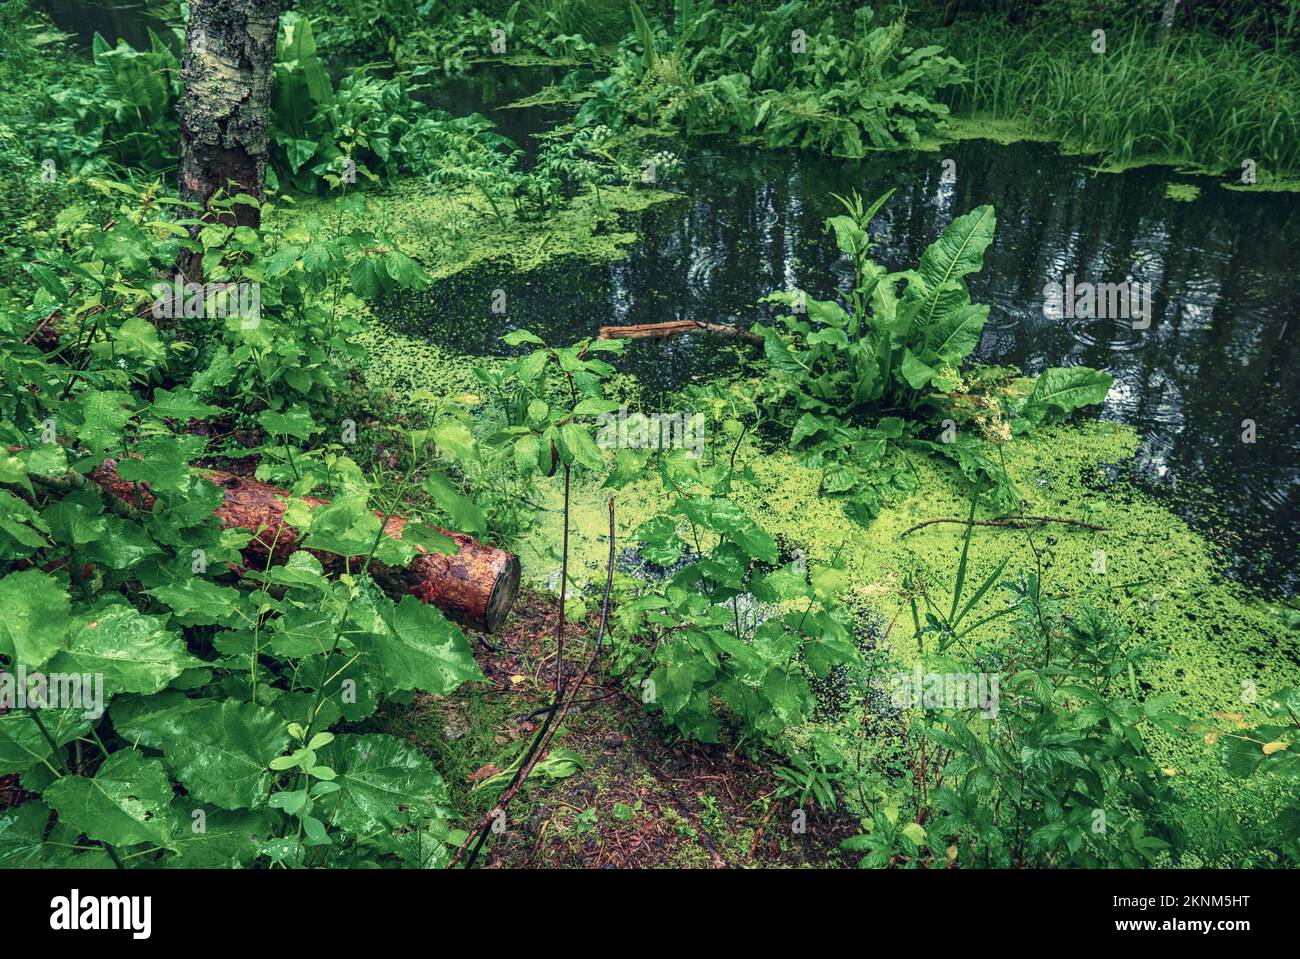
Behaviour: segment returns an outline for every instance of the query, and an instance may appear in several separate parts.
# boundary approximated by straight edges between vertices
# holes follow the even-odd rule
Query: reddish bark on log
[[[370,571],[386,589],[409,593],[436,606],[458,623],[483,632],[494,633],[504,620],[517,595],[520,576],[519,560],[512,553],[477,542],[472,536],[433,527],[456,542],[460,551],[454,554],[430,553],[417,544],[418,553],[405,568],[394,568],[372,561]],[[225,490],[224,500],[214,513],[224,527],[257,531],[245,551],[246,558],[263,563],[272,550],[275,562],[282,563],[299,548],[304,534],[284,522],[288,493],[260,481],[243,478],[218,470],[201,470],[197,474]],[[121,479],[114,460],[108,457],[88,476],[99,488],[127,504],[150,510],[155,501],[146,484]],[[388,519],[384,532],[399,540],[408,520],[396,514]],[[340,569],[346,560],[334,554],[311,550],[327,569]],[[307,495],[299,498],[313,508],[329,501]],[[352,557],[354,566],[365,557]]]

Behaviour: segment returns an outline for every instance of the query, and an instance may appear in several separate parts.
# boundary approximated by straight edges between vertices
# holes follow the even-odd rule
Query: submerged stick
[[[703,332],[714,335],[731,336],[760,346],[763,342],[762,337],[748,330],[727,325],[693,320],[682,320],[640,325],[600,327],[597,339],[665,339],[683,333]]]

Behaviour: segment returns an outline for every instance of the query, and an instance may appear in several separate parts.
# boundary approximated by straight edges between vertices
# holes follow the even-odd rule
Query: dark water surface
[[[121,38],[137,49],[148,48],[150,41],[149,31],[153,30],[164,42],[173,42],[166,19],[166,8],[163,3],[146,0],[110,0],[100,3],[77,0],[37,0],[32,6],[47,13],[59,29],[73,35],[88,47],[96,32],[102,34],[112,47]]]

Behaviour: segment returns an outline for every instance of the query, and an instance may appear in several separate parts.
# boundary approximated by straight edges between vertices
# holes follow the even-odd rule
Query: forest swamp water
[[[775,314],[758,300],[775,290],[799,286],[820,299],[847,285],[851,273],[823,222],[838,211],[832,193],[874,195],[899,186],[874,225],[878,255],[891,270],[909,266],[950,220],[984,202],[995,205],[999,225],[983,269],[969,280],[973,300],[992,307],[976,359],[1037,373],[1050,366],[1085,365],[1107,370],[1116,380],[1100,417],[1134,426],[1142,441],[1128,471],[1199,527],[1227,540],[1228,572],[1268,595],[1291,595],[1299,578],[1294,527],[1300,505],[1300,378],[1289,358],[1297,343],[1300,273],[1289,258],[1285,237],[1300,232],[1300,196],[1231,193],[1205,177],[1192,181],[1161,167],[1094,175],[1079,158],[1057,156],[1047,145],[970,140],[935,154],[882,154],[857,163],[784,151],[708,146],[690,154],[663,187],[686,195],[682,202],[657,204],[639,217],[637,242],[594,263],[581,256],[553,256],[518,277],[489,262],[446,278],[429,290],[388,304],[381,318],[399,331],[467,355],[507,355],[499,336],[523,326],[558,344],[595,334],[599,327],[691,319],[745,325]],[[755,353],[716,338],[690,336],[631,344],[617,368],[636,378],[646,410],[670,404],[674,389],[738,371]],[[1150,284],[1150,328],[1136,330],[1128,320],[1046,317],[1044,286],[1074,282]],[[1189,203],[1166,196],[1166,185],[1185,181],[1202,187]],[[504,314],[490,309],[497,289],[508,295]],[[955,161],[956,182],[945,182],[942,157]],[[1246,419],[1255,423],[1255,443],[1242,442]]]
[[[581,204],[533,250],[524,249],[538,228],[525,223],[470,250],[442,247],[421,260],[439,280],[431,290],[388,303],[380,318],[390,328],[467,358],[507,354],[498,337],[523,325],[558,344],[594,334],[598,327],[688,319],[745,325],[773,314],[757,301],[774,290],[798,286],[821,298],[846,285],[850,270],[823,223],[839,210],[832,193],[897,191],[875,222],[878,256],[891,269],[911,265],[948,222],[982,202],[995,205],[999,228],[982,270],[969,280],[973,301],[992,306],[976,359],[1037,373],[1050,366],[1085,365],[1107,370],[1116,380],[1100,417],[1133,426],[1141,440],[1128,475],[1224,546],[1225,572],[1267,597],[1294,595],[1300,582],[1295,526],[1300,507],[1300,377],[1288,357],[1296,347],[1300,275],[1285,241],[1300,234],[1300,194],[1228,192],[1211,177],[1189,177],[1158,166],[1097,175],[1086,158],[1059,155],[1050,144],[1002,141],[969,139],[920,153],[878,153],[859,161],[720,143],[670,144],[683,160],[659,185],[685,197],[675,204],[654,191],[606,188],[609,222],[590,229],[591,204]],[[532,159],[536,135],[563,119],[564,108],[506,106],[561,78],[557,67],[510,67],[429,84],[421,99],[459,115],[482,111]],[[658,409],[683,385],[738,372],[753,352],[702,336],[631,344],[618,368],[635,379],[643,408]],[[1069,276],[1081,281],[1150,283],[1153,310],[1147,330],[1122,321],[1044,316],[1044,287]],[[150,27],[165,35],[165,21],[141,1],[102,5],[46,0],[40,6],[87,44],[95,30],[143,46]],[[509,287],[506,313],[491,312],[494,291]],[[967,137],[980,121],[958,118],[955,126]],[[1242,442],[1245,420],[1254,423],[1254,443]],[[499,268],[503,249],[511,252],[509,272]]]
[[[677,149],[683,162],[658,185],[678,199],[628,187],[611,225],[512,224],[496,233],[501,256],[482,255],[467,269],[439,258],[425,264],[440,278],[431,289],[384,304],[371,347],[380,354],[397,341],[417,379],[422,368],[438,386],[474,390],[470,367],[498,363],[514,352],[498,338],[524,327],[559,345],[596,333],[599,327],[689,319],[745,325],[774,315],[759,300],[774,290],[800,286],[819,299],[847,286],[851,273],[824,221],[840,211],[831,193],[897,191],[875,222],[876,256],[891,270],[909,267],[952,219],[984,202],[996,206],[999,227],[980,272],[968,279],[973,301],[992,308],[976,359],[1037,373],[1050,366],[1086,365],[1111,372],[1116,382],[1099,413],[1007,445],[1008,468],[1036,510],[1098,522],[1105,533],[1054,532],[1046,586],[1111,607],[1120,622],[1170,654],[1144,673],[1148,693],[1175,693],[1179,710],[1195,720],[1239,708],[1244,684],[1283,685],[1300,670],[1300,643],[1257,599],[1294,594],[1297,582],[1295,528],[1299,482],[1296,401],[1300,386],[1291,363],[1300,281],[1284,242],[1300,228],[1300,196],[1230,192],[1213,180],[1154,166],[1103,175],[1041,143],[973,140],[948,145],[939,153],[879,154],[860,162],[710,142]],[[916,491],[865,528],[854,525],[787,451],[749,435],[737,461],[752,465],[760,482],[734,497],[780,542],[786,559],[799,548],[814,565],[841,551],[854,575],[848,605],[887,619],[896,611],[901,576],[919,568],[948,583],[960,552],[960,526],[937,526],[900,538],[913,522],[965,513],[967,485],[954,468],[928,457],[906,454],[922,479]],[[677,412],[686,385],[762,377],[757,351],[724,339],[691,335],[665,341],[633,342],[615,365],[628,379],[615,386],[635,410]],[[1154,735],[1155,747],[1180,791],[1207,816],[1260,817],[1272,801],[1266,788],[1229,780],[1200,738]],[[1073,282],[1150,284],[1150,322],[1047,315],[1045,287]],[[574,496],[572,581],[579,589],[604,576],[606,489],[578,484]],[[528,581],[558,588],[560,488],[543,482],[541,520],[518,546]],[[664,500],[656,480],[645,480],[616,493],[622,571],[642,569],[628,537]],[[1033,561],[1020,530],[979,530],[968,576],[978,582],[1010,554],[1009,570]],[[890,638],[896,654],[916,657],[912,625],[902,616]],[[710,457],[731,451],[725,437],[710,437]],[[544,238],[530,251],[514,230]],[[1245,419],[1255,423],[1255,443],[1242,442]],[[506,291],[505,313],[491,310],[497,290]],[[1105,552],[1106,574],[1094,574],[1096,550]]]
[[[840,210],[830,193],[897,191],[875,223],[878,257],[890,268],[908,267],[953,218],[984,202],[997,208],[998,234],[970,285],[973,300],[993,308],[976,358],[1036,373],[1049,366],[1084,365],[1105,369],[1117,380],[1096,421],[1089,417],[1007,444],[1009,472],[1038,509],[1096,522],[1106,531],[1053,533],[1047,588],[1110,606],[1119,621],[1169,655],[1143,672],[1144,692],[1176,694],[1180,711],[1198,721],[1240,705],[1244,684],[1258,680],[1261,692],[1292,681],[1300,663],[1296,637],[1252,602],[1256,595],[1291,595],[1296,589],[1297,377],[1290,362],[1300,282],[1284,238],[1296,235],[1300,196],[1230,193],[1212,179],[1151,167],[1101,175],[1045,144],[967,140],[927,153],[877,154],[859,162],[719,143],[671,144],[683,161],[659,184],[679,198],[638,188],[609,189],[600,207],[584,196],[551,222],[494,224],[483,217],[456,218],[476,204],[454,191],[411,182],[373,198],[403,242],[428,248],[421,261],[438,281],[429,291],[386,303],[372,334],[375,376],[395,367],[392,345],[408,350],[404,387],[473,390],[472,365],[509,355],[499,336],[524,326],[559,344],[593,334],[601,326],[693,319],[745,325],[772,316],[760,298],[796,285],[821,298],[846,285],[850,273],[823,221]],[[854,577],[846,605],[888,618],[897,606],[901,576],[919,570],[949,582],[960,551],[960,527],[937,526],[903,537],[920,519],[964,514],[965,483],[951,466],[907,454],[920,477],[916,491],[865,528],[855,526],[789,453],[749,437],[738,453],[760,479],[736,498],[778,538],[786,558],[799,549],[816,565],[842,549]],[[645,410],[675,410],[680,388],[691,383],[762,376],[752,350],[702,336],[633,344],[617,365],[630,378],[619,386]],[[1197,736],[1154,736],[1154,749],[1185,798],[1205,812],[1258,817],[1275,801],[1266,782],[1232,782]],[[1077,282],[1151,284],[1150,324],[1046,315],[1044,289],[1073,275]],[[497,90],[468,84],[432,94],[429,101],[459,113],[483,109],[519,144],[557,118],[555,110],[496,110],[494,103],[530,92],[508,80]],[[575,495],[575,578],[580,586],[603,569],[605,490],[582,486]],[[555,585],[558,483],[540,486],[548,512],[519,548],[534,583]],[[1020,530],[980,530],[968,575],[978,582],[1010,554],[1012,570],[1032,561]],[[629,534],[663,497],[651,480],[618,493],[619,537],[626,566]],[[903,616],[890,641],[900,655],[916,655],[911,624]],[[497,289],[508,293],[505,313],[490,309]],[[336,196],[302,204],[328,214]],[[1255,443],[1242,442],[1245,420],[1254,421]],[[1106,555],[1105,574],[1092,572],[1098,549]]]

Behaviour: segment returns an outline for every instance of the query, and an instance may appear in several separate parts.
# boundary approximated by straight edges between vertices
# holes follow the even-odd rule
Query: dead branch
[[[609,550],[606,581],[599,624],[593,650],[581,672],[573,681],[567,696],[557,687],[549,714],[535,736],[511,783],[498,799],[495,807],[485,815],[475,830],[469,834],[450,860],[447,868],[454,868],[473,844],[464,868],[472,868],[497,819],[505,814],[505,808],[517,793],[536,765],[545,755],[553,738],[570,710],[583,683],[593,668],[601,651],[604,635],[607,627],[615,559],[615,522],[614,501],[612,497],[608,500],[609,522]]]
[[[679,334],[701,332],[713,335],[731,336],[750,343],[761,345],[763,341],[762,337],[748,330],[727,325],[693,320],[683,320],[649,324],[601,327],[597,339],[665,339]]]
[[[1106,527],[1084,521],[1069,518],[1048,516],[1019,516],[1014,518],[1004,516],[991,520],[970,520],[963,518],[934,518],[918,523],[899,534],[900,538],[924,527],[936,524],[949,523],[967,525],[1014,528],[1020,529],[1036,527],[1052,523],[1078,527],[1096,531],[1105,531]]]

